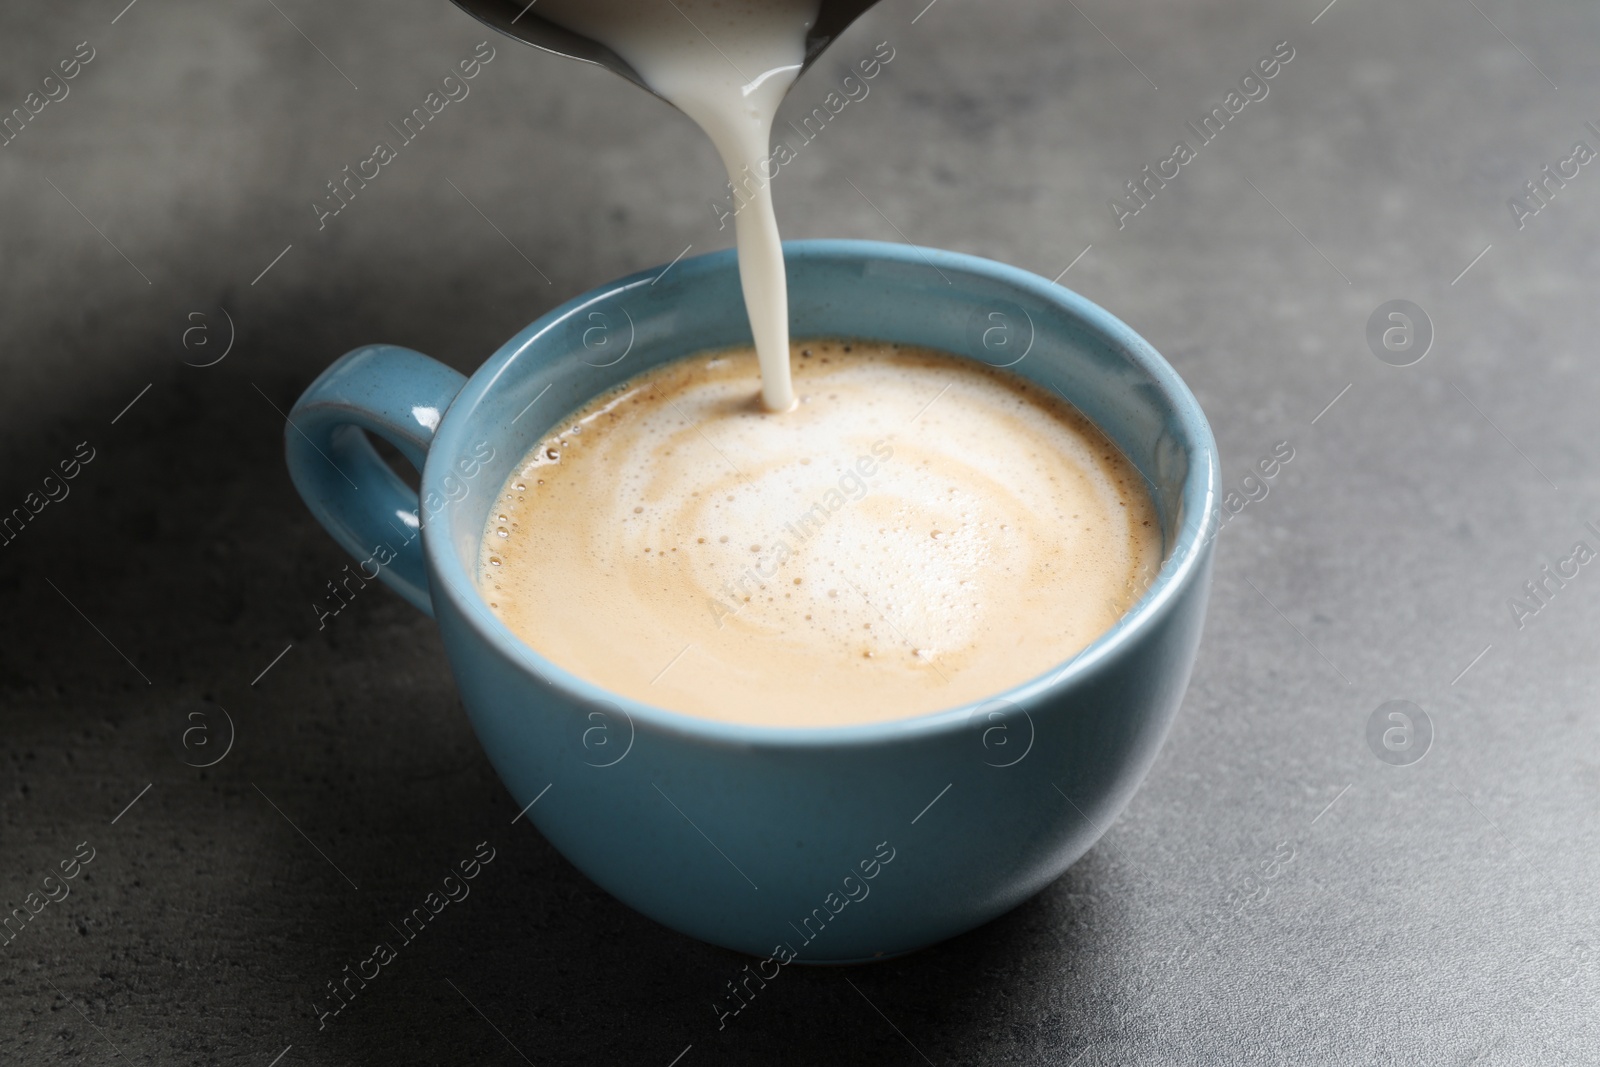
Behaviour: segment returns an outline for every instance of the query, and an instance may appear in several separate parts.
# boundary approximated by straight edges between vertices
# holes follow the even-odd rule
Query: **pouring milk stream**
[[[712,140],[733,183],[738,184],[745,173],[757,173],[768,157],[774,114],[803,66],[806,34],[815,22],[820,0],[539,0],[538,12],[550,21],[606,45],[631,65],[652,89],[696,121]],[[797,404],[791,380],[786,275],[769,182],[762,181],[735,217],[739,270],[760,367],[762,404],[768,411],[785,412]]]

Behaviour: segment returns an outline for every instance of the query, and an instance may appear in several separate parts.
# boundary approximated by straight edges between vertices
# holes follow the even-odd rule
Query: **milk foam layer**
[[[579,677],[644,702],[708,718],[780,725],[829,725],[900,718],[982,699],[1060,665],[1110,627],[1134,602],[1160,564],[1162,546],[1153,505],[1139,475],[1095,427],[1063,402],[1020,378],[926,350],[856,342],[807,342],[794,345],[797,410],[779,419],[762,413],[747,387],[755,360],[749,349],[704,354],[654,370],[597,399],[561,424],[510,477],[487,524],[479,567],[480,587],[498,615],[529,645]]]
[[[649,86],[700,125],[712,140],[733,183],[740,184],[745,174],[758,173],[768,156],[775,112],[803,65],[806,33],[815,22],[820,0],[541,0],[537,12],[551,21],[608,46],[634,68]],[[786,411],[793,403],[789,357],[786,276],[769,183],[762,181],[734,217],[742,286],[760,361],[763,403],[772,411]]]

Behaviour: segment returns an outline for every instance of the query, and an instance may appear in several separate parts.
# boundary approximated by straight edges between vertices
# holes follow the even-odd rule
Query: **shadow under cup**
[[[1149,483],[1164,534],[1164,567],[1137,606],[1070,663],[982,702],[898,721],[825,728],[780,728],[696,719],[613,694],[549,662],[507,630],[477,591],[477,562],[486,519],[505,481],[527,452],[563,418],[603,391],[664,361],[751,340],[733,252],[713,253],[607,285],[555,309],[508,342],[468,380],[409,350],[376,346],[349,353],[305,392],[286,431],[291,474],[311,508],[347,550],[369,558],[380,535],[391,551],[380,576],[437,620],[464,704],[485,751],[526,817],[577,867],[621,901],[689,936],[784,963],[863,961],[907,952],[985,923],[1045,887],[1090,847],[1126,803],[1154,759],[1185,689],[1201,633],[1209,585],[1218,463],[1211,432],[1194,398],[1162,357],[1110,313],[1038,276],[976,257],[878,242],[821,241],[786,243],[792,335],[857,338],[926,346],[1001,367],[1061,392],[1115,441]],[[422,536],[416,539],[418,500],[378,458],[361,429],[385,434],[422,469]],[[333,467],[368,487],[353,493]]]

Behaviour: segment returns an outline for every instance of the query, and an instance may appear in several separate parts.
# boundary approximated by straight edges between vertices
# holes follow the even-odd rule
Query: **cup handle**
[[[293,484],[317,520],[354,557],[377,567],[377,577],[428,616],[434,614],[420,539],[419,498],[377,453],[366,433],[376,433],[394,445],[420,473],[439,422],[467,379],[462,374],[416,351],[392,345],[370,345],[350,351],[326,369],[303,393],[289,414],[285,432],[286,461]]]

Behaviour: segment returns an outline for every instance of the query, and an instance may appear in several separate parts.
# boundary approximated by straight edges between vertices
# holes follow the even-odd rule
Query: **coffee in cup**
[[[560,666],[611,692],[671,710],[719,720],[781,726],[835,726],[908,717],[981,700],[1057,668],[1107,630],[1135,603],[1161,564],[1163,544],[1155,507],[1141,475],[1101,431],[1057,394],[1009,372],[923,348],[863,341],[811,340],[791,345],[797,408],[782,415],[767,414],[753,394],[757,359],[751,347],[712,351],[667,363],[614,387],[562,420],[513,468],[486,523],[478,571],[480,589],[493,610],[523,641]]]

